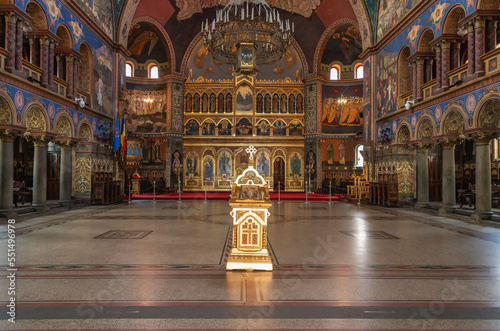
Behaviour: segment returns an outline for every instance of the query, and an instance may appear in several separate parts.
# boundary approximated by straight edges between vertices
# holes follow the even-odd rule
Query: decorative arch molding
[[[133,17],[138,6],[141,0],[127,0],[123,7],[118,27],[118,42],[125,48],[127,48],[128,36],[129,31],[132,24]]]
[[[94,135],[90,121],[86,118],[82,118],[78,124],[76,134],[77,132],[77,138],[81,139],[81,141],[88,142],[92,142],[93,140]],[[88,129],[84,128],[88,126]]]
[[[429,27],[423,30],[420,34],[418,38],[417,47],[417,52],[425,52],[432,51],[428,43],[435,39],[435,35],[433,29]],[[423,45],[422,46],[423,43],[427,43]],[[427,47],[428,49],[425,48]]]
[[[485,128],[500,128],[500,113],[497,107],[500,107],[500,93],[491,93],[478,104],[475,111],[474,115],[472,128],[476,129]],[[497,105],[489,107],[492,103]]]
[[[36,131],[42,131],[46,132],[50,131],[49,127],[50,121],[46,110],[42,103],[37,100],[36,101],[32,101],[28,103],[25,107],[22,115],[22,119],[21,124],[29,130],[32,129],[28,125],[29,120],[32,124],[36,124],[36,122],[44,121],[43,125],[43,129],[41,129],[42,123],[35,125]],[[42,117],[34,118],[27,118],[32,115],[36,117],[36,114],[29,111],[36,109],[41,113]]]
[[[183,59],[181,63],[180,74],[183,77],[187,78],[188,69],[187,66],[191,57],[192,53],[198,44],[202,37],[201,33],[198,33],[192,41],[188,47],[184,55]],[[292,37],[292,44],[299,57],[303,74],[303,78],[309,77],[309,70],[306,57],[302,49],[299,45],[297,41]]]
[[[495,10],[499,8],[500,2],[499,0],[477,0],[476,3],[476,9],[493,9]]]
[[[369,24],[370,20],[366,7],[365,2],[357,0],[350,0],[350,2],[358,22],[361,22],[359,27],[362,39],[362,46],[364,50],[371,46],[373,38],[372,37],[373,33],[371,28],[371,24]],[[367,34],[364,33],[365,29],[367,32]]]
[[[461,9],[463,12],[465,17],[465,12],[466,12],[462,4],[456,4],[451,8],[449,9],[444,18],[442,25],[442,34],[446,34],[455,33],[458,31],[452,32],[447,31],[449,23],[454,23],[449,21],[453,19],[452,15],[455,15],[457,11]],[[457,24],[458,26],[458,22],[457,20]]]
[[[451,120],[454,121],[458,120],[458,118],[450,119],[450,115],[455,116],[454,113],[459,113],[462,118],[463,128],[462,132],[468,129],[468,121],[466,120],[468,117],[466,110],[462,107],[458,105],[454,105],[446,109],[445,113],[443,115],[439,126],[439,130],[438,134],[444,135],[452,133],[458,133],[456,132],[446,132],[447,121]],[[451,129],[450,127],[451,131],[455,131],[452,127]]]
[[[54,120],[54,127],[53,132],[59,135],[61,133],[62,133],[61,137],[71,137],[73,138],[75,136],[74,125],[72,125],[73,121],[68,111],[64,109],[62,110],[60,109]],[[61,123],[58,122],[61,121],[65,121],[63,120],[67,120],[70,128],[66,128],[60,127]],[[67,131],[65,133],[61,132],[59,131]],[[70,131],[68,133],[67,130],[68,130]]]
[[[431,138],[436,135],[436,127],[434,119],[428,114],[423,114],[420,118],[417,123],[414,138],[417,140],[433,139]]]
[[[395,138],[396,144],[405,144],[409,143],[412,139],[412,132],[410,123],[409,123],[407,119],[406,121],[402,121],[400,122],[396,131],[396,136]],[[403,131],[408,129],[408,133],[407,134]]]
[[[8,124],[6,125],[16,124],[13,122],[17,122],[15,108],[15,106],[11,99],[7,93],[0,89],[0,124]]]
[[[70,49],[73,50],[74,48],[74,43],[73,36],[70,31],[71,31],[65,23],[59,23],[57,26],[56,30],[56,34],[60,39],[61,37],[61,43],[60,41],[59,46],[56,47],[56,51],[61,49],[66,50]],[[65,30],[64,34],[68,34],[65,36],[60,36],[57,32],[60,28]],[[67,39],[68,39],[70,45],[63,45],[63,41]]]
[[[29,12],[28,6],[30,7],[34,6],[37,11],[42,14],[43,18],[43,22],[36,22],[38,23],[34,26],[38,27],[35,31],[45,30],[49,30],[49,26],[48,22],[49,22],[47,14],[43,8],[38,2],[34,0],[30,0],[26,5],[26,13],[27,13],[31,16],[32,13]]]
[[[326,28],[318,42],[314,56],[313,67],[313,71],[310,76],[317,76],[320,68],[320,58],[323,53],[327,43],[330,37],[336,29],[340,26],[344,24],[351,24],[359,29],[358,23],[354,20],[350,18],[343,18],[337,20],[333,22]]]
[[[131,26],[141,22],[145,22],[151,24],[159,34],[164,46],[167,46],[168,50],[168,57],[170,64],[170,73],[174,73],[176,66],[175,57],[175,53],[172,42],[168,34],[160,22],[155,19],[151,17],[146,16],[142,16],[137,18],[132,21]],[[127,39],[126,44],[128,40],[128,32],[127,34]]]

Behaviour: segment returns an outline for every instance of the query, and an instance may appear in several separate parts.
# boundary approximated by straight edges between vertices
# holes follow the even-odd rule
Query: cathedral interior
[[[476,330],[500,330],[500,67],[500,0],[0,0],[0,280],[1,330],[171,329]],[[260,187],[259,199],[272,203],[262,236],[273,267],[272,273],[224,270],[231,246],[238,240],[232,230],[228,198],[249,167],[267,184]],[[17,272],[15,315],[7,305],[12,299],[9,267]]]

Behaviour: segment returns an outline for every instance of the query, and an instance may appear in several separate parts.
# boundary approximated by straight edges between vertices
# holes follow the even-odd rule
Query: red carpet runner
[[[295,200],[304,201],[306,200],[306,196],[305,192],[281,192],[281,200],[286,201],[291,201]],[[189,191],[181,193],[181,200],[205,200],[205,192],[201,191]],[[211,192],[207,192],[207,200],[227,200],[230,193],[229,191],[216,191]],[[158,200],[178,200],[179,196],[178,193],[167,193],[165,194],[156,194],[155,199]],[[329,196],[316,193],[308,196],[309,201],[329,201]],[[131,199],[134,200],[153,200],[153,194],[148,193],[146,194],[132,194]],[[278,192],[271,192],[270,197],[272,201],[278,201]],[[334,201],[339,201],[339,195],[332,195],[331,200]],[[128,195],[123,198],[128,201]]]

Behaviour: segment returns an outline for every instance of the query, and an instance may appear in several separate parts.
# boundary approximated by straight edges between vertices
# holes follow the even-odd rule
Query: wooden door
[[[285,163],[283,158],[281,157],[276,157],[273,164],[273,171],[274,189],[277,190],[278,188],[278,183],[280,184],[281,190],[284,190],[285,186],[285,180],[284,182],[285,174]]]
[[[442,201],[442,156],[430,156],[429,159],[429,201]]]
[[[48,158],[47,163],[47,200],[59,200],[60,170],[60,152],[49,152],[47,155]]]

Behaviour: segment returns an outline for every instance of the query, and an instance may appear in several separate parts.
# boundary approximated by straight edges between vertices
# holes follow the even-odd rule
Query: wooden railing
[[[453,85],[454,84],[461,79],[462,83],[466,79],[467,75],[467,64],[465,64],[452,70],[447,73],[446,74],[449,80],[449,85]]]
[[[69,83],[68,83],[64,80],[56,76],[54,76],[54,82],[57,87],[56,93],[57,93],[63,96],[64,97],[66,97],[66,93],[68,86],[69,88]]]
[[[500,58],[500,48],[497,48],[485,54],[480,58],[484,61],[486,74],[489,74],[495,72],[499,70]]]
[[[436,81],[436,79],[434,79],[421,85],[420,88],[422,89],[423,93],[423,100],[425,100],[435,95]]]
[[[43,72],[43,69],[23,59],[23,71],[26,75],[26,77],[31,77],[39,81],[41,81],[41,77]]]

